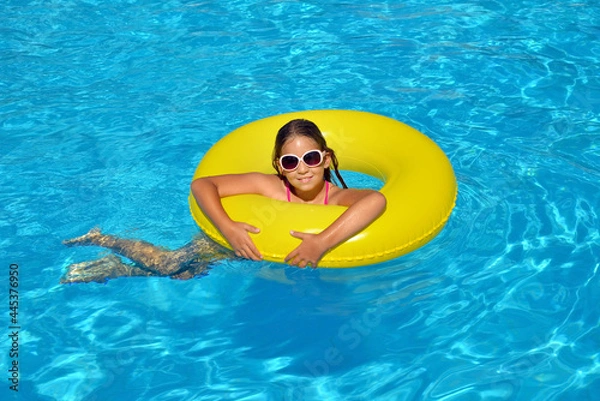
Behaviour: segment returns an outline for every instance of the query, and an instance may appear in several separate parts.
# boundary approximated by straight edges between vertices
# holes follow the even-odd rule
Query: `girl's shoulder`
[[[329,204],[336,205],[345,206],[349,207],[361,199],[373,193],[378,192],[370,189],[341,188],[332,184],[329,195]]]

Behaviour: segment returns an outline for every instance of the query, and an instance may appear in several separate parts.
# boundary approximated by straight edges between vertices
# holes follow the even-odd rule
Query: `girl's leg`
[[[207,275],[211,263],[222,259],[235,258],[235,254],[231,251],[219,245],[203,236],[199,235],[188,244],[183,247],[173,251],[173,257],[182,260],[186,261],[184,269],[170,275],[170,278],[187,280],[194,277]]]
[[[147,242],[120,238],[110,235],[102,234],[99,229],[95,228],[83,236],[68,240],[62,242],[68,246],[94,245],[109,249],[122,256],[126,257],[142,267],[147,269],[157,274],[166,275],[170,273],[169,269],[175,268],[170,265],[165,265],[166,253],[168,252]]]
[[[234,253],[202,235],[197,235],[192,241],[180,248],[172,252],[171,258],[182,261],[190,265],[195,265],[199,263],[208,263],[224,259],[234,258],[235,257]]]
[[[67,283],[96,282],[103,283],[110,279],[119,277],[144,276],[151,276],[156,275],[151,272],[130,264],[125,263],[119,258],[113,255],[109,255],[100,259],[92,261],[73,264],[67,267],[67,271],[60,281],[62,285]]]
[[[192,242],[174,251],[163,249],[145,241],[124,239],[109,235],[103,234],[96,228],[84,235],[73,239],[62,242],[68,246],[94,245],[107,248],[131,260],[142,268],[150,271],[156,275],[170,275],[177,274],[188,268],[191,263],[196,264],[200,261],[207,264],[210,262],[232,256],[231,254],[218,245],[202,237],[195,238]]]

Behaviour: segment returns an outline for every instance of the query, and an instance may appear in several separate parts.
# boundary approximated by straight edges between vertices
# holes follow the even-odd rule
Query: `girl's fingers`
[[[257,251],[256,247],[253,247],[253,249],[251,249],[250,255],[251,255],[250,259],[257,261],[262,260],[262,256],[258,250]]]
[[[296,251],[294,250],[284,258],[284,262],[290,264],[290,265],[294,265],[294,260],[296,256]]]
[[[247,224],[245,224],[245,229],[250,232],[255,234],[260,232],[260,229],[254,226]]]
[[[308,266],[312,268],[317,268],[317,262],[309,261],[310,260],[299,259],[297,253],[295,252],[291,252],[284,260],[284,262],[287,263],[292,266],[296,266],[300,268],[304,268]]]
[[[262,260],[262,256],[256,247],[253,243],[246,245],[246,247],[242,250],[243,256],[244,257],[251,260],[258,261]]]
[[[261,254],[260,252],[256,247],[253,241],[250,238],[250,242],[247,246],[248,258],[253,260],[258,261],[263,259]],[[245,224],[245,228],[247,231],[255,234],[260,232],[260,229],[256,227],[249,224]]]
[[[250,259],[255,261],[259,261],[263,259],[262,255],[255,245],[248,233],[256,233],[260,232],[260,229],[251,225],[244,223],[236,223],[236,230],[240,228],[243,230],[242,232],[233,230],[229,241],[233,248],[235,255],[242,258]]]

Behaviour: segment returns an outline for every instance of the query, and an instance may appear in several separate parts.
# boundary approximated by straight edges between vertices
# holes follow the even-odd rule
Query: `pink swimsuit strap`
[[[329,181],[325,181],[325,190],[326,190],[325,194],[324,205],[328,205],[328,200],[330,185]],[[288,202],[291,202],[291,191],[289,185],[289,183],[286,179],[285,183],[286,189],[286,193]]]

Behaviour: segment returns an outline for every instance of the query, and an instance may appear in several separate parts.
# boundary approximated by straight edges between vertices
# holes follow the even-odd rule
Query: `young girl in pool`
[[[221,198],[241,194],[257,194],[286,202],[338,205],[346,206],[347,210],[327,228],[318,234],[313,234],[290,231],[291,235],[303,241],[284,258],[287,263],[303,268],[309,266],[316,268],[320,259],[330,250],[366,227],[383,213],[386,205],[385,197],[378,191],[347,188],[338,170],[338,164],[334,151],[327,146],[325,139],[316,125],[308,120],[299,119],[288,122],[277,133],[272,162],[277,174],[252,173],[223,175],[199,178],[192,182],[191,190],[199,206],[219,230],[231,246],[236,256],[260,261],[262,257],[252,240],[249,233],[257,233],[259,229],[246,223],[231,220],[222,206]],[[61,282],[102,281],[121,276],[168,276],[175,278],[185,279],[206,273],[210,262],[232,256],[230,252],[204,237],[195,238],[192,242],[175,251],[165,250],[143,241],[127,240],[104,234],[96,229],[83,236],[63,242],[68,246],[81,245],[95,245],[105,247],[133,261],[135,265],[127,264],[113,254],[99,260],[71,265]],[[331,166],[342,186],[332,183]]]

